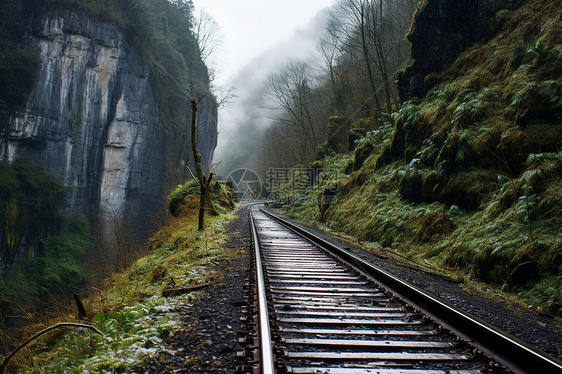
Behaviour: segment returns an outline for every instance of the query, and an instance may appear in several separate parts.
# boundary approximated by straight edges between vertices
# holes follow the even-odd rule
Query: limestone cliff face
[[[113,23],[90,19],[87,15],[67,10],[48,13],[32,26],[24,42],[33,45],[40,55],[40,68],[39,79],[23,110],[12,115],[6,128],[0,136],[0,159],[12,160],[26,153],[32,154],[43,160],[57,177],[62,179],[72,192],[65,203],[68,209],[80,211],[94,221],[99,220],[102,228],[114,220],[135,222],[141,234],[149,216],[162,206],[166,186],[165,179],[167,171],[164,138],[158,122],[159,110],[157,94],[151,83],[147,66],[119,28]],[[216,144],[216,134],[210,131],[199,136],[205,140],[201,153],[209,160]],[[205,112],[211,129],[216,128],[216,107]]]

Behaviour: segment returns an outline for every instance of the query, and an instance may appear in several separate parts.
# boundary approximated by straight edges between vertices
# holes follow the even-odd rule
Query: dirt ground
[[[181,314],[183,325],[178,331],[164,342],[166,348],[157,353],[153,359],[142,367],[133,372],[135,373],[233,373],[241,361],[235,357],[237,352],[242,349],[238,344],[239,332],[245,328],[245,323],[240,319],[245,315],[242,308],[246,305],[244,287],[249,267],[249,250],[251,243],[247,208],[243,207],[239,211],[237,217],[227,226],[230,239],[225,245],[229,252],[228,261],[221,262],[215,270],[223,275],[213,286],[200,292],[201,296],[193,307],[181,310]]]

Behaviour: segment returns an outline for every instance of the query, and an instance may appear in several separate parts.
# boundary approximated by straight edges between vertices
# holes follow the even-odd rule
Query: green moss
[[[168,206],[171,214],[176,217],[181,214],[181,209],[185,204],[187,199],[196,195],[198,195],[200,190],[198,184],[193,180],[183,185],[179,185],[169,194],[168,199]]]
[[[352,171],[356,171],[360,169],[363,165],[366,159],[371,156],[376,148],[375,140],[368,139],[362,142],[354,151],[354,154]]]
[[[539,310],[552,315],[562,315],[562,293],[559,291],[562,290],[562,276],[551,276],[541,280],[541,281],[535,284],[531,289],[520,287],[518,289],[521,295],[527,304]],[[558,273],[562,272],[561,268]]]
[[[440,195],[440,199],[449,204],[454,204],[466,209],[475,210],[479,208],[482,204],[491,198],[491,193],[495,190],[496,184],[495,175],[492,175],[482,170],[470,170],[451,176],[445,186]]]
[[[422,202],[422,191],[423,177],[416,167],[410,167],[406,172],[400,181],[399,186],[399,191],[402,196],[408,200],[412,202]]]
[[[38,252],[32,257],[23,260],[16,266],[5,272],[0,287],[0,297],[3,301],[3,310],[17,315],[22,307],[32,310],[36,307],[37,301],[55,301],[50,298],[54,297],[58,300],[68,298],[73,289],[82,285],[91,277],[83,264],[83,256],[92,246],[87,219],[81,217],[70,218],[67,229],[56,235],[50,235],[46,238],[41,240]]]
[[[198,184],[193,180],[182,185],[178,185],[168,196],[168,204],[170,212],[174,217],[178,217],[183,214],[187,214],[187,210],[198,208],[198,202],[200,189]],[[232,185],[222,181],[217,181],[212,185],[211,196],[211,201],[214,207],[214,212],[222,213],[226,213],[234,209],[237,198]]]
[[[421,195],[422,193],[422,199],[427,202],[438,201],[441,192],[444,187],[444,179],[440,173],[434,170],[433,170],[426,174],[423,180]]]
[[[34,373],[40,366],[44,372],[55,373],[111,372],[129,372],[151,358],[162,346],[162,341],[183,323],[177,310],[190,307],[199,296],[197,292],[167,298],[160,296],[172,281],[181,284],[206,284],[223,276],[214,268],[216,262],[238,254],[233,251],[227,251],[221,246],[225,239],[225,226],[232,216],[210,217],[205,232],[198,231],[196,216],[190,215],[174,219],[153,237],[150,242],[152,252],[141,258],[122,273],[114,274],[103,288],[98,290],[84,300],[86,307],[93,315],[92,322],[105,336],[100,336],[77,330],[68,331],[56,336],[46,337],[32,347],[33,362],[27,360],[16,369],[20,373]]]
[[[390,152],[393,159],[398,159],[404,157],[404,152],[409,145],[417,145],[417,142],[424,138],[419,135],[420,125],[418,122],[419,114],[418,107],[412,103],[408,103],[401,108],[399,112],[395,113],[393,117],[395,120],[395,128],[393,137],[390,146]]]

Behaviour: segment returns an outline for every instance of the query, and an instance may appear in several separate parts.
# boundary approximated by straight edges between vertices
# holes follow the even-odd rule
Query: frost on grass
[[[78,368],[78,372],[88,373],[103,372],[111,373],[117,370],[127,371],[147,359],[152,357],[158,350],[163,349],[162,343],[164,339],[173,333],[181,325],[178,308],[189,306],[194,298],[189,295],[183,295],[175,298],[167,298],[156,296],[151,297],[143,303],[128,307],[117,313],[110,313],[103,315],[98,315],[97,321],[104,329],[107,335],[99,339],[93,356],[89,358]]]
[[[226,257],[222,244],[225,239],[224,226],[233,217],[224,215],[219,217],[213,217],[204,233],[198,232],[192,221],[177,219],[155,236],[159,238],[153,242],[151,254],[139,260],[123,273],[114,275],[109,288],[88,300],[91,311],[98,312],[93,318],[93,323],[106,335],[98,336],[72,330],[50,343],[47,352],[33,352],[33,363],[27,363],[28,368],[21,368],[20,372],[29,373],[111,373],[128,372],[154,356],[157,352],[167,349],[162,342],[182,326],[180,310],[191,307],[199,296],[198,291],[167,298],[160,296],[172,280],[178,285],[208,283],[210,279],[219,275],[213,273],[209,267],[212,262]]]

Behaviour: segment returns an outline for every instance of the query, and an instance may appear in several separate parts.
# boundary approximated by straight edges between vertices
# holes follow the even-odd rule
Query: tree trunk
[[[381,107],[380,101],[377,94],[377,90],[374,79],[371,64],[370,55],[368,49],[367,39],[366,32],[367,32],[365,23],[366,21],[365,9],[363,4],[361,4],[361,15],[360,13],[361,20],[360,29],[362,48],[363,56],[365,60],[366,66],[367,71],[371,87],[374,101],[378,111]]]
[[[199,212],[198,223],[198,230],[203,232],[204,228],[205,210],[205,195],[206,189],[202,186],[205,184],[201,183],[200,200]]]
[[[196,126],[197,109],[198,103],[192,95],[191,104],[192,113],[191,130],[191,144],[193,153],[196,172],[195,176],[200,188],[200,201],[198,223],[198,231],[204,231],[205,211],[206,199],[211,205],[209,193],[210,183],[212,179],[212,173],[209,173],[209,177],[206,177],[203,171],[201,154],[199,153],[197,143],[197,124]]]

